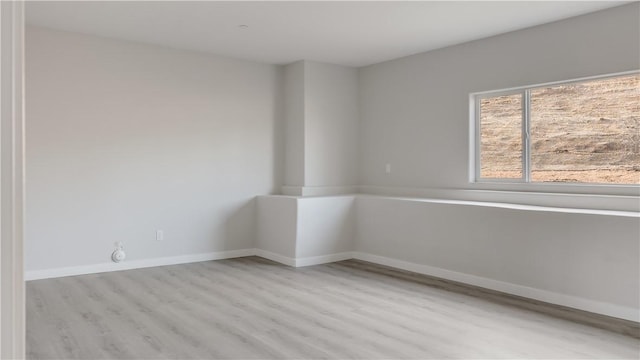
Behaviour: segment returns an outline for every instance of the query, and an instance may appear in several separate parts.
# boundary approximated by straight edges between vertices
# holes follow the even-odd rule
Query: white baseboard
[[[310,257],[300,258],[295,258],[295,266],[298,267],[310,266],[315,265],[328,263],[346,260],[354,258],[353,253],[351,252],[343,252],[341,253],[331,254],[327,255]]]
[[[300,258],[294,258],[285,256],[264,250],[251,248],[247,249],[186,255],[128,261],[120,263],[103,263],[88,265],[67,267],[29,271],[25,273],[25,281],[99,273],[144,268],[207,261],[249,256],[259,256],[288,266],[297,267],[308,266],[345,260],[353,258],[352,252],[347,252],[314,257]]]
[[[390,258],[361,252],[353,252],[353,258],[404,270],[480,287],[549,303],[628,320],[638,322],[640,321],[640,310],[633,308],[572,296],[505,282],[477,276],[425,265],[418,264]]]
[[[563,306],[637,322],[640,322],[640,310],[632,308],[548,291],[505,282],[449,270],[361,252],[346,252],[313,257],[299,258],[294,258],[259,249],[244,249],[227,251],[128,261],[121,263],[104,263],[91,265],[29,271],[25,275],[25,281],[98,273],[197,262],[249,256],[259,256],[292,267],[301,267],[341,261],[353,258],[391,267],[493,290]]]
[[[353,258],[353,252],[345,252],[311,257],[297,258],[289,257],[268,251],[259,249],[255,249],[255,255],[292,267],[302,267],[315,265],[347,260]]]
[[[253,253],[257,256],[276,262],[289,266],[294,267],[296,266],[296,258],[289,257],[268,251],[260,249],[254,249],[255,253]]]
[[[25,277],[25,281],[89,274],[115,271],[171,265],[214,260],[251,256],[256,254],[256,249],[243,249],[237,250],[184,255],[169,257],[136,260],[119,263],[103,263],[88,265],[39,270],[27,271]]]

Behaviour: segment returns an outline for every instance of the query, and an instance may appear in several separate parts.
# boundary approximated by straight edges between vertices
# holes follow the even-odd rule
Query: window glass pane
[[[531,134],[531,180],[541,182],[566,182],[640,184],[640,76],[632,75],[535,89],[531,90],[530,126]]]
[[[522,179],[522,93],[481,99],[480,104],[480,178],[489,178]]]

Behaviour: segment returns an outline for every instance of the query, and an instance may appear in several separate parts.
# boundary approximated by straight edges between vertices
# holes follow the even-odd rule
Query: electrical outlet
[[[163,241],[164,237],[164,235],[163,230],[157,230],[156,233],[156,241]]]
[[[385,166],[385,173],[390,174],[391,172],[391,164],[389,163],[388,162]]]

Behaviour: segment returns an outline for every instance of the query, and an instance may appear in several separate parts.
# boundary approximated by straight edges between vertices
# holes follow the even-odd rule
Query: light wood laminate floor
[[[355,260],[303,268],[291,268],[256,257],[233,259],[27,282],[27,358],[32,359],[196,359],[355,358],[360,359],[493,358],[640,358],[640,341],[634,338],[475,297],[448,291],[395,275],[387,269]]]

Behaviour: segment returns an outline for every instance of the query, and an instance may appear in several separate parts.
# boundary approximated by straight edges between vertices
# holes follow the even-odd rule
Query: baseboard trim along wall
[[[296,267],[296,258],[289,257],[268,251],[260,249],[254,249],[254,255],[282,264],[289,266]]]
[[[109,263],[41,270],[29,271],[25,275],[26,281],[70,276],[171,265],[249,256],[257,256],[292,267],[300,267],[323,264],[351,259],[361,260],[381,265],[469,285],[567,307],[635,322],[640,322],[640,310],[548,291],[453,271],[362,252],[345,252],[320,256],[301,258],[294,258],[259,249],[236,250],[150,259],[127,261],[119,264]]]
[[[296,258],[289,257],[260,249],[254,249],[254,255],[292,267],[302,267],[322,264],[346,260],[355,258],[354,257],[352,252],[346,252],[312,257]]]
[[[78,266],[57,268],[40,270],[27,271],[25,277],[25,281],[72,276],[135,269],[188,263],[252,256],[256,253],[255,249],[243,249],[239,250],[235,250],[197,254],[192,254],[176,256],[126,261],[119,263],[112,262]]]
[[[552,304],[558,305],[636,322],[640,322],[640,310],[608,303],[601,302],[519,285],[444,269],[395,259],[361,252],[353,252],[353,258],[377,264],[399,269],[465,284],[540,301]]]
[[[355,258],[352,252],[343,252],[341,253],[331,254],[329,255],[319,256],[300,258],[295,259],[295,266],[300,267],[316,265],[334,262],[346,260]]]
[[[302,258],[293,258],[260,249],[250,248],[252,249],[246,249],[185,255],[170,257],[166,257],[128,261],[120,263],[105,263],[40,270],[28,271],[25,277],[26,281],[99,273],[117,271],[172,265],[233,258],[251,256],[258,256],[275,262],[294,267],[299,267],[315,265],[351,259],[353,258],[353,254],[349,252]]]

